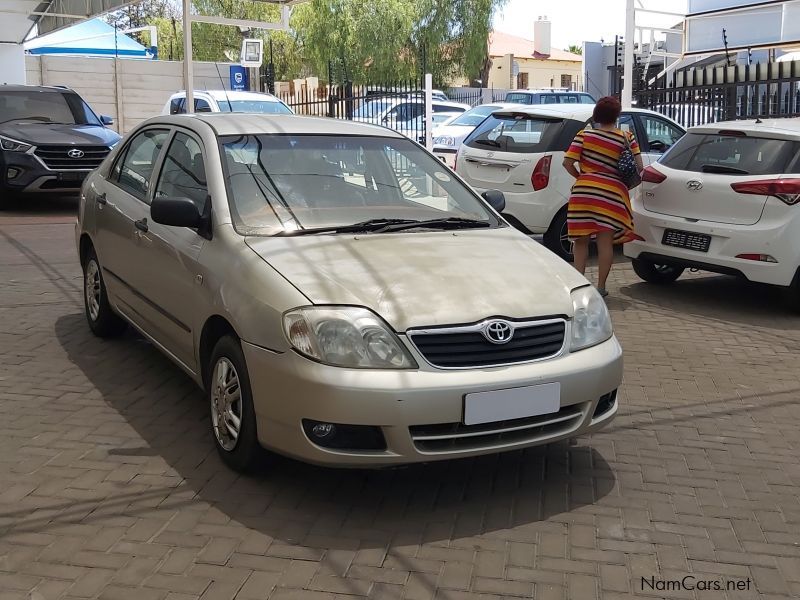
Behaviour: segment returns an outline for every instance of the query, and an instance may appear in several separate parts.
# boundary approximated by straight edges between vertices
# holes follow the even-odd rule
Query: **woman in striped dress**
[[[567,221],[569,238],[573,243],[574,267],[584,275],[587,260],[590,240],[595,239],[598,251],[599,271],[597,288],[602,296],[606,296],[606,284],[613,260],[613,245],[641,238],[634,233],[629,194],[627,187],[621,178],[617,167],[621,153],[629,146],[634,156],[640,173],[643,167],[638,145],[632,135],[618,128],[617,123],[621,110],[620,102],[616,98],[606,97],[597,102],[593,115],[594,127],[578,133],[565,155],[564,167],[576,180],[569,199]]]

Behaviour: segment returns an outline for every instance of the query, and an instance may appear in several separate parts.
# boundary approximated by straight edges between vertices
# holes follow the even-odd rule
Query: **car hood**
[[[4,135],[19,141],[37,145],[99,145],[110,146],[119,140],[120,136],[115,132],[102,126],[92,125],[83,125],[51,124],[40,122],[16,121],[0,125],[0,135]]]
[[[454,138],[463,140],[470,133],[475,129],[474,127],[461,125],[442,125],[433,129],[432,134],[434,137],[445,136],[449,136]]]
[[[248,237],[245,242],[314,304],[335,304],[365,306],[377,313],[399,332],[414,327],[472,323],[494,316],[518,319],[543,316],[573,315],[570,291],[588,283],[574,269],[543,247],[512,228],[499,229],[352,235],[323,235],[295,237]]]

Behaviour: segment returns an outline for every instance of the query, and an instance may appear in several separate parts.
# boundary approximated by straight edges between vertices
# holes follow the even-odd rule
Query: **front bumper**
[[[622,350],[615,337],[597,346],[546,361],[496,368],[452,371],[436,369],[426,365],[412,371],[388,371],[341,369],[318,364],[293,352],[275,353],[247,343],[243,346],[251,381],[260,443],[271,450],[309,462],[341,467],[380,466],[447,459],[493,453],[548,443],[593,431],[610,422],[616,414],[616,403],[596,418],[594,414],[599,400],[619,387],[622,377]],[[561,383],[561,410],[557,423],[547,424],[555,415],[540,416],[542,425],[509,435],[484,434],[493,424],[483,426],[481,436],[463,425],[464,394],[505,389],[553,382]],[[386,442],[386,449],[377,451],[340,450],[322,447],[311,442],[302,428],[302,419],[341,424],[379,427]],[[466,434],[445,447],[417,439],[442,424],[451,424],[450,429]]]
[[[633,202],[633,213],[635,229],[646,241],[634,241],[624,245],[624,254],[631,258],[638,258],[642,255],[657,262],[659,258],[680,266],[695,267],[704,270],[741,276],[751,281],[781,286],[790,286],[800,263],[800,210],[796,207],[783,205],[778,199],[770,199],[766,204],[760,220],[752,225],[736,225],[690,220],[650,212],[644,209],[640,202]],[[700,252],[661,244],[666,228],[710,235],[711,241],[708,252]],[[777,263],[735,258],[741,254],[762,254],[774,257]]]
[[[42,194],[46,193],[73,194],[77,195],[85,178],[91,171],[80,169],[57,171],[49,169],[36,157],[30,153],[26,153],[2,151],[0,158],[0,187],[9,192],[20,194]]]

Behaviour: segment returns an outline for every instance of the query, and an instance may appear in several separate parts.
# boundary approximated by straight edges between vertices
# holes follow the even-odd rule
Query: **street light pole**
[[[194,85],[193,78],[192,35],[191,0],[183,0],[183,27],[184,49],[184,59],[183,70],[184,86],[186,94],[186,113],[191,115],[194,111],[194,102],[193,91]]]
[[[624,54],[624,75],[622,95],[622,104],[623,108],[628,109],[632,107],[633,93],[633,77],[634,55],[635,21],[635,7],[634,0],[626,0],[626,24]]]

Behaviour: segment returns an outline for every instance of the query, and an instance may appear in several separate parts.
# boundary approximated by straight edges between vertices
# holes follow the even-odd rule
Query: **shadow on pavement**
[[[655,285],[642,282],[623,286],[619,290],[620,295],[639,304],[646,304],[690,317],[702,317],[719,322],[724,322],[794,331],[800,329],[800,312],[794,312],[787,301],[785,290],[779,287],[753,283],[732,277],[711,275],[709,276],[683,277],[673,284]]]
[[[224,467],[212,443],[205,399],[193,382],[149,344],[131,332],[113,342],[93,338],[82,314],[70,314],[57,320],[54,332],[69,358],[101,393],[105,402],[123,416],[139,437],[128,446],[104,448],[108,454],[136,457],[161,457],[184,482],[176,492],[179,497],[205,502],[231,519],[284,543],[322,549],[388,548],[484,535],[501,541],[523,535],[529,541],[539,521],[586,506],[613,492],[616,476],[601,454],[593,448],[565,443],[506,454],[382,470],[341,470],[318,467],[271,455],[261,472],[243,477]],[[576,514],[564,514],[563,523],[575,520]]]

